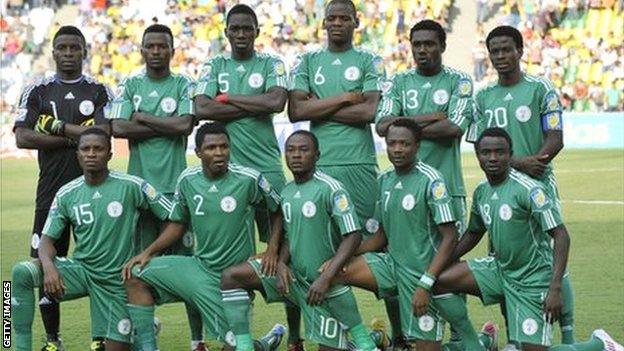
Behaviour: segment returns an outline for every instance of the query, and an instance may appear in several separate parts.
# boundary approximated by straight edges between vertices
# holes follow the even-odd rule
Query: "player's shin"
[[[466,351],[481,351],[489,348],[491,341],[489,337],[483,334],[479,336],[473,327],[468,317],[468,312],[465,303],[460,296],[453,294],[447,294],[443,295],[433,296],[435,306],[440,312],[443,318],[450,323],[460,336]]]
[[[155,309],[153,305],[149,306],[138,305],[132,304],[128,304],[127,307],[136,335],[134,342],[134,350],[141,351],[152,351],[157,349],[154,327],[154,311]]]
[[[22,262],[14,266],[12,271],[13,295],[11,299],[12,315],[12,322],[15,334],[15,350],[20,351],[28,351],[32,350],[32,325],[34,317],[35,303],[34,287],[41,285],[41,273],[39,267],[35,264],[31,262]]]
[[[189,323],[191,333],[191,337],[192,343],[191,348],[195,349],[199,343],[203,341],[203,326],[200,312],[193,306],[187,303],[186,302],[185,307],[187,316]]]
[[[250,319],[251,303],[248,292],[243,289],[229,289],[227,290],[221,290],[224,311],[231,331],[234,333],[236,341],[236,351],[254,351],[254,345],[250,330]]]
[[[358,309],[356,300],[351,289],[333,296],[329,295],[325,303],[333,316],[339,316],[340,322],[347,326],[347,327],[351,337],[359,350],[367,351],[376,350],[377,348],[370,335],[363,323]]]

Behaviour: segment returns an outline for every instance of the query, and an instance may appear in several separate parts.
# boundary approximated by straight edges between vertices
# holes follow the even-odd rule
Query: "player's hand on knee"
[[[279,255],[276,249],[267,248],[267,249],[264,253],[260,255],[262,260],[261,263],[261,270],[264,275],[269,276],[275,276],[277,272],[278,261]]]
[[[544,314],[545,312],[547,320],[551,323],[559,320],[560,318],[563,306],[562,295],[561,288],[555,288],[551,287],[548,292],[543,304]]]
[[[280,294],[284,295],[289,294],[289,287],[291,282],[294,281],[292,274],[288,266],[282,262],[278,262],[277,267],[277,289]]]
[[[310,287],[308,291],[307,300],[308,305],[318,305],[322,304],[325,299],[325,295],[330,286],[330,280],[323,275],[322,275],[314,281]]]
[[[412,304],[413,308],[413,311],[417,316],[421,316],[427,313],[428,306],[429,302],[429,292],[422,287],[418,287],[415,292],[413,296]]]
[[[123,281],[125,281],[132,278],[132,270],[135,265],[138,265],[138,271],[141,271],[146,264],[150,261],[152,256],[146,253],[142,253],[138,255],[131,258],[124,266],[122,272],[122,277]]]
[[[61,298],[64,294],[65,287],[64,282],[56,267],[52,265],[44,270],[44,292],[49,296],[57,299]]]

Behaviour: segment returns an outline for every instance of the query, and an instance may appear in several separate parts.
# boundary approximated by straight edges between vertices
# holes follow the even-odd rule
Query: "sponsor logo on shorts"
[[[517,119],[521,122],[527,122],[531,117],[531,111],[529,107],[525,105],[522,105],[516,109],[515,114],[516,119]]]
[[[89,116],[93,114],[94,110],[94,104],[92,101],[88,100],[83,100],[79,105],[79,110],[81,114],[85,116]]]
[[[528,318],[523,321],[522,326],[523,333],[528,336],[534,335],[538,330],[538,326],[537,321],[531,318]]]
[[[183,245],[188,248],[193,246],[194,242],[193,232],[187,231],[184,235],[182,241]]]
[[[511,219],[512,215],[512,211],[511,207],[507,204],[503,204],[499,209],[499,214],[500,218],[504,221],[507,221]]]
[[[110,217],[115,218],[119,217],[123,212],[123,207],[121,203],[117,201],[113,201],[108,204],[107,208],[107,212]]]
[[[302,209],[302,213],[305,217],[309,218],[313,217],[316,213],[316,205],[311,201],[307,201],[303,204]]]
[[[225,197],[221,199],[220,203],[221,209],[225,212],[229,213],[233,212],[236,208],[237,204],[237,201],[231,196],[225,196]]]
[[[124,318],[118,322],[117,327],[118,332],[122,335],[129,335],[131,330],[131,323],[130,319],[126,318]]]
[[[431,316],[427,315],[422,315],[418,320],[418,324],[421,331],[428,332],[432,330],[435,326],[435,321]]]

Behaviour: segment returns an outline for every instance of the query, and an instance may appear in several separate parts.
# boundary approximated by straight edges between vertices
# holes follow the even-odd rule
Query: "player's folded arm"
[[[319,99],[315,97],[311,97],[307,91],[298,89],[296,90],[290,90],[288,97],[288,112],[289,120],[293,123],[306,120],[313,121],[320,121],[325,120],[344,106],[348,105],[349,103],[345,98],[345,94],[338,95],[323,99]]]
[[[62,137],[42,134],[26,127],[15,127],[16,146],[19,148],[24,149],[50,150],[69,147],[74,144],[69,139]]]
[[[228,103],[249,112],[251,114],[256,114],[262,117],[264,117],[269,114],[283,112],[288,96],[287,90],[278,86],[273,86],[264,93],[256,95],[229,95],[228,99]]]
[[[171,116],[167,118],[160,118],[144,112],[135,112],[132,116],[132,121],[138,122],[139,124],[144,125],[150,128],[161,135],[169,136],[188,135],[192,132],[193,126],[193,117],[191,114],[187,114],[176,116]]]
[[[381,96],[380,91],[368,91],[363,93],[363,101],[354,104],[341,107],[332,117],[332,120],[347,124],[366,124],[374,122],[376,113]]]
[[[250,113],[232,104],[218,102],[203,93],[195,96],[193,99],[195,115],[197,120],[213,120],[225,122],[236,120],[246,116]]]

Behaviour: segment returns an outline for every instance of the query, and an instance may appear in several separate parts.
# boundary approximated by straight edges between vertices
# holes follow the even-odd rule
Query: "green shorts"
[[[60,301],[67,301],[89,296],[90,303],[92,336],[103,336],[108,339],[126,343],[131,343],[131,320],[126,309],[127,301],[125,289],[120,277],[116,279],[99,276],[86,268],[84,264],[70,258],[56,257],[54,263],[63,279],[65,292]]]
[[[198,257],[188,256],[167,255],[153,258],[139,273],[137,265],[132,271],[135,276],[151,286],[153,294],[158,304],[183,301],[197,309],[201,313],[204,329],[210,338],[220,341],[231,340],[228,335],[229,327],[222,306],[222,300],[220,288],[220,282],[221,272],[207,269]]]
[[[451,204],[452,210],[454,215],[457,220],[456,225],[459,234],[458,239],[462,237],[467,227],[466,220],[467,216],[466,197],[462,196],[452,196],[451,199]]]
[[[350,195],[353,202],[362,227],[362,234],[365,238],[374,234],[374,230],[377,226],[373,223],[378,191],[377,172],[377,165],[360,164],[362,165],[329,166],[319,166],[318,169],[341,182]]]
[[[255,206],[254,212],[255,223],[256,223],[259,236],[259,240],[264,243],[267,243],[270,236],[270,226],[269,219],[270,215],[264,204],[260,204],[262,205]],[[285,185],[286,181],[283,172],[263,172],[262,174],[268,181],[271,186],[280,194]]]
[[[281,295],[277,289],[277,281],[276,277],[266,276],[261,271],[261,260],[256,259],[248,261],[253,268],[260,279],[264,290],[263,295],[267,303],[278,302],[288,302],[299,307],[302,311],[305,328],[305,339],[318,344],[338,349],[347,349],[347,327],[339,321],[342,319],[331,313],[325,303],[320,306],[311,306],[306,303],[307,292],[310,284],[302,279],[297,279],[289,285],[289,295]],[[353,294],[349,286],[334,286],[327,294],[327,300],[334,298],[344,293]],[[351,312],[360,314],[356,311]]]
[[[441,341],[443,336],[445,321],[441,316],[436,306],[436,300],[432,299],[427,312],[425,315],[418,317],[413,313],[412,299],[421,275],[416,272],[397,266],[389,254],[385,253],[365,253],[364,257],[377,283],[378,289],[377,298],[386,298],[394,295],[398,295],[402,331],[407,340]]]
[[[549,346],[552,340],[552,325],[546,322],[546,316],[543,312],[543,302],[547,294],[547,289],[539,289],[529,290],[520,288],[508,282],[492,256],[482,258],[471,259],[467,261],[469,267],[481,292],[483,304],[487,305],[504,302],[506,306],[506,318],[508,326],[509,339],[522,343]]]
[[[164,223],[149,210],[140,210],[139,219],[136,227],[134,247],[135,254],[139,254],[155,241],[159,234]],[[191,256],[194,251],[194,234],[188,230],[181,239],[177,241],[169,248],[165,252],[165,254]],[[173,202],[173,194],[162,194],[168,199]]]

